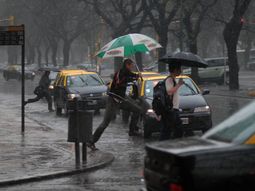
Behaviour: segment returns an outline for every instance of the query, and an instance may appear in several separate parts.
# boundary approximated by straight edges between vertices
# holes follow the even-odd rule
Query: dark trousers
[[[167,140],[171,138],[181,138],[183,135],[182,123],[180,118],[179,115],[179,111],[174,109],[174,110],[166,112],[163,116],[162,114],[162,125],[160,133],[160,140]]]
[[[32,103],[36,102],[45,97],[46,101],[47,99],[48,105],[48,110],[52,110],[52,98],[50,94],[48,94],[50,93],[46,91],[44,92],[43,92],[39,94],[34,98],[30,99],[27,100],[26,103]]]
[[[131,120],[129,128],[129,131],[134,131],[138,122],[140,115],[141,113],[142,115],[143,111],[142,107],[137,104],[129,104],[136,101],[132,100],[130,99],[132,98],[126,98],[131,100],[130,101],[125,101],[121,103],[118,103],[110,96],[109,95],[106,107],[103,121],[95,131],[92,137],[91,141],[92,143],[96,143],[100,138],[104,131],[108,126],[116,112],[116,111],[118,108],[132,112]]]

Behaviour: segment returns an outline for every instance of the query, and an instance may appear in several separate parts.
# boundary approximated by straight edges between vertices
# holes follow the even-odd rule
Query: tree
[[[203,21],[208,13],[209,9],[214,6],[217,2],[217,0],[194,0],[192,1],[185,1],[183,5],[182,6],[182,16],[182,20],[185,32],[186,32],[186,42],[190,52],[197,54],[198,52],[197,39],[201,31],[201,25]],[[191,73],[191,75],[194,81],[198,82],[198,69],[196,68],[192,68]]]
[[[229,79],[230,81],[229,86],[230,90],[235,90],[239,89],[239,69],[237,53],[237,46],[239,38],[239,36],[243,26],[243,17],[251,1],[252,0],[234,0],[234,8],[233,13],[231,17],[226,24],[223,33],[224,38],[225,42],[226,42],[229,65],[229,74],[230,72]]]
[[[129,33],[140,32],[144,25],[146,18],[146,16],[143,11],[143,6],[141,0],[124,0],[126,1],[120,0],[83,0],[93,6],[94,9],[97,14],[103,19],[104,23],[108,25],[111,30],[111,36],[113,39],[118,37]],[[117,58],[116,60],[115,58],[115,70],[118,70],[120,68],[121,58]],[[140,68],[142,67],[141,65],[141,61],[137,61],[138,65],[140,64]],[[140,60],[139,56],[138,57]]]
[[[71,45],[75,39],[76,39],[87,30],[92,26],[88,24],[87,20],[89,12],[83,10],[87,7],[85,3],[80,1],[76,1],[62,0],[60,4],[60,0],[43,1],[39,0],[35,0],[29,3],[24,2],[31,15],[34,19],[35,24],[44,32],[45,36],[49,43],[52,49],[52,60],[55,65],[56,61],[56,57],[59,41],[62,40],[63,44],[63,62],[64,66],[69,65],[69,61]]]
[[[179,9],[181,4],[179,0],[143,0],[143,5],[146,12],[147,13],[153,27],[158,36],[158,40],[162,47],[159,51],[158,57],[159,56],[160,57],[164,56],[167,52],[168,38],[169,25],[173,20],[177,13]],[[166,70],[166,65],[162,63],[159,63],[159,72],[162,72]]]

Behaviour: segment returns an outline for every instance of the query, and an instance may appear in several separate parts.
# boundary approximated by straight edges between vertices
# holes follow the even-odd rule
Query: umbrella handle
[[[135,64],[136,68],[139,74],[141,74],[141,72],[136,62]],[[143,79],[142,74],[140,77],[143,82]]]

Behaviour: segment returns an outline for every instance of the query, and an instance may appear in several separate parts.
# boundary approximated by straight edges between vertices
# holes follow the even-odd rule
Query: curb
[[[75,169],[71,170],[65,170],[47,174],[44,174],[36,176],[32,176],[19,179],[15,179],[0,181],[0,187],[4,187],[33,182],[46,180],[64,177],[67,176],[79,174],[92,171],[95,170],[97,170],[106,166],[110,164],[114,160],[114,156],[110,153],[102,153],[104,160],[99,162],[95,164],[91,164],[87,166],[83,166],[81,165]]]

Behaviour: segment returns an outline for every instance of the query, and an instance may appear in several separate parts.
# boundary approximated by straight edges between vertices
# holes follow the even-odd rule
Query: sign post
[[[25,131],[25,104],[24,106],[25,100],[25,26],[23,25],[19,25],[21,26],[0,26],[0,46],[6,46],[10,45],[21,46],[21,61],[22,71],[21,90],[21,132],[24,133]]]

